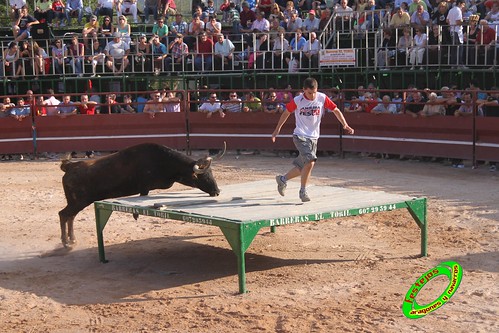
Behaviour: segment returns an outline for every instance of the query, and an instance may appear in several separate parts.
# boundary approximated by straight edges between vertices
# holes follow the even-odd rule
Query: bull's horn
[[[203,158],[199,159],[193,167],[193,172],[196,174],[202,174],[206,172],[209,168],[211,164],[212,158],[210,157],[205,157],[207,158]]]
[[[224,141],[224,146],[223,151],[219,152],[216,156],[213,157],[214,160],[218,160],[222,158],[224,155],[226,151],[226,141]]]

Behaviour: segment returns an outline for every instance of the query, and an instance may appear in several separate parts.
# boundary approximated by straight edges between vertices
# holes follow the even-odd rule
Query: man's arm
[[[290,115],[291,113],[286,111],[281,114],[281,115],[274,131],[272,134],[272,142],[275,142],[276,138],[276,137],[279,133],[282,127]]]
[[[343,128],[347,133],[348,134],[354,134],[354,129],[349,126],[344,117],[342,112],[336,107],[333,111],[332,109],[332,111],[336,117],[343,127]]]

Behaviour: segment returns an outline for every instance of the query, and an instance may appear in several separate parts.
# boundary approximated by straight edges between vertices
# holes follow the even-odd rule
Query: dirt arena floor
[[[93,206],[86,208],[75,220],[77,244],[70,252],[61,246],[58,213],[65,203],[61,182],[62,173],[57,160],[0,162],[2,184],[0,192],[0,332],[106,332],[326,332],[499,332],[499,173],[489,172],[487,167],[454,169],[447,165],[412,161],[384,160],[348,155],[345,159],[321,156],[313,173],[312,183],[366,190],[376,190],[428,198],[429,256],[420,259],[420,230],[407,211],[403,210],[279,227],[274,234],[263,228],[246,253],[248,294],[238,295],[236,258],[219,229],[208,226],[156,219],[142,216],[136,221],[128,214],[113,213],[105,230],[107,264],[99,263]],[[420,275],[440,263],[449,260],[459,261],[464,271],[463,280],[456,293],[446,305],[420,319],[408,319],[402,314],[401,306],[407,291]],[[266,154],[237,156],[230,151],[213,169],[220,188],[227,184],[272,178],[291,166],[291,158]],[[449,282],[447,278],[438,277],[426,285],[417,298],[419,304],[429,303],[445,289]],[[287,193],[287,199],[298,202],[298,193]],[[173,191],[186,188],[175,184]]]

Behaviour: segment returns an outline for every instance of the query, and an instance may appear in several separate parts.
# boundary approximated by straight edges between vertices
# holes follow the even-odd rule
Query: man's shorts
[[[317,160],[316,151],[317,153],[317,145],[318,139],[312,139],[301,136],[293,135],[293,141],[297,150],[299,151],[299,155],[292,163],[300,169],[301,169],[308,163]]]

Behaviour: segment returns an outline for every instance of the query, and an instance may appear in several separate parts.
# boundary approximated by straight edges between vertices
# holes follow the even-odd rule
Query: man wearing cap
[[[84,27],[82,31],[82,35],[86,50],[87,49],[89,48],[89,39],[92,38],[92,39],[96,38],[98,33],[99,27],[99,23],[97,19],[97,16],[93,15],[92,14],[90,21],[84,25]]]
[[[246,30],[250,30],[252,24],[256,19],[255,11],[254,13],[250,8],[248,2],[245,1],[241,4],[242,10],[240,13],[240,31]]]
[[[121,38],[121,32],[113,32],[113,41],[109,42],[105,47],[104,52],[107,58],[106,64],[108,68],[112,70],[116,74],[124,73],[125,68],[129,65],[128,56],[130,51],[128,43],[124,42]],[[119,69],[115,68],[119,65]]]
[[[69,0],[66,2],[65,11],[66,21],[68,25],[71,25],[71,17],[77,16],[78,24],[79,25],[83,24],[82,23],[83,11],[83,1],[81,0]]]
[[[316,13],[315,10],[310,10],[308,16],[308,18],[303,21],[302,26],[302,27],[304,31],[309,33],[311,32],[315,32],[319,30],[319,26],[320,20],[316,17]]]

